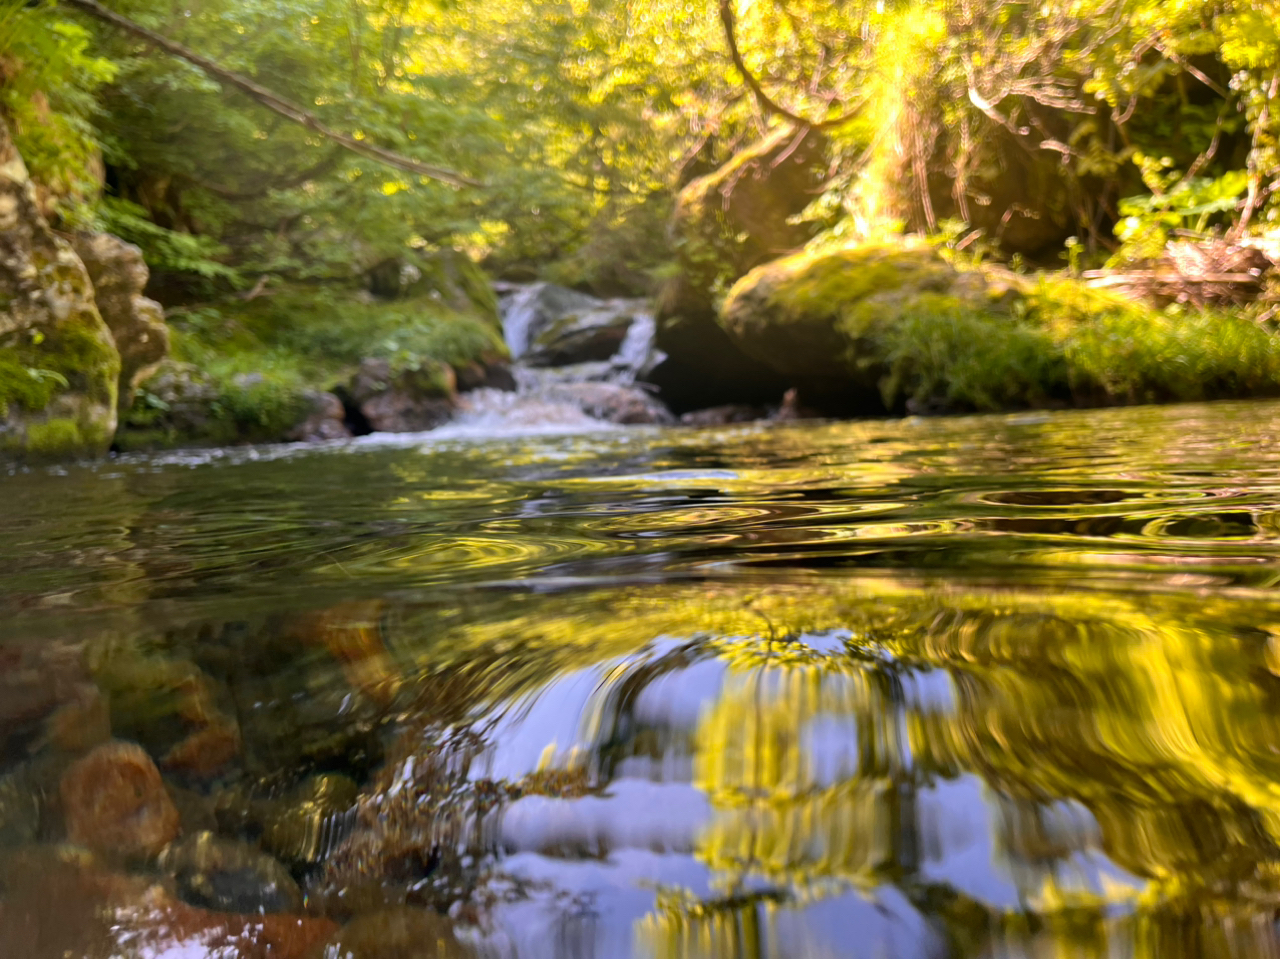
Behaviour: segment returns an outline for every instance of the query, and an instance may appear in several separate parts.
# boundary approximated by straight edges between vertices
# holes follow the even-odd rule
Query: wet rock
[[[348,387],[348,394],[374,432],[413,432],[429,430],[443,424],[451,417],[456,406],[456,377],[451,367],[443,363],[429,362],[416,369],[394,370],[388,360],[371,359],[363,361]]]
[[[76,685],[64,702],[49,717],[46,723],[47,737],[51,745],[67,753],[83,753],[109,740],[112,733],[107,699],[96,686],[89,683],[82,683]]]
[[[116,427],[120,355],[95,303],[89,274],[71,246],[54,234],[39,211],[34,187],[4,123],[0,121],[0,416],[0,456],[53,459],[106,453]]]
[[[492,389],[508,392],[516,391],[518,385],[509,362],[504,358],[496,356],[485,356],[469,363],[454,366],[458,392],[467,392],[479,389]]]
[[[542,398],[574,405],[593,418],[619,424],[670,424],[675,422],[674,416],[661,402],[641,388],[601,382],[555,384],[546,388],[541,394]]]
[[[792,422],[817,418],[821,416],[820,412],[806,405],[798,389],[792,388],[785,393],[781,404],[770,418],[777,422]]]
[[[149,271],[138,247],[110,234],[100,233],[81,233],[74,238],[73,245],[84,264],[93,285],[95,301],[102,318],[111,331],[121,362],[118,397],[119,408],[123,412],[132,403],[135,387],[154,371],[169,350],[169,333],[160,304],[142,295],[149,277]]]
[[[290,441],[313,442],[334,440],[348,438],[352,435],[345,422],[346,412],[341,400],[335,394],[327,392],[309,391],[306,395],[309,411],[305,419],[290,431],[286,438]]]
[[[102,697],[92,683],[79,645],[60,642],[0,646],[0,761],[7,755],[20,756],[39,742],[48,741],[69,752],[80,752],[110,737],[103,734],[106,721]]]
[[[536,283],[518,289],[502,303],[504,336],[513,358],[518,360],[531,350],[540,334],[550,325],[563,318],[587,313],[600,307],[602,300],[551,283]]]
[[[375,600],[340,603],[325,609],[301,614],[291,621],[284,634],[308,646],[323,648],[340,664],[345,678],[350,685],[377,704],[387,706],[394,700],[402,678],[383,640],[381,621],[383,602]]]
[[[91,646],[87,657],[93,676],[109,697],[112,728],[119,737],[138,741],[152,754],[163,757],[160,763],[167,769],[203,779],[218,773],[240,753],[240,732],[232,715],[230,693],[194,663],[177,655],[140,650],[128,644],[106,642]]]
[[[474,951],[460,943],[454,934],[452,922],[445,916],[431,910],[404,907],[380,911],[360,916],[346,925],[327,947],[327,954],[346,959],[458,959],[474,956]]]
[[[204,725],[191,733],[165,753],[161,761],[166,770],[184,773],[197,779],[206,779],[217,775],[239,755],[241,747],[239,726],[233,721],[221,716],[214,716]]]
[[[642,300],[617,300],[613,301],[596,301],[593,306],[548,319],[536,333],[528,351],[522,359],[530,366],[563,366],[577,363],[606,360],[614,356],[622,346],[633,324],[649,315],[649,304]]]
[[[0,941],[5,955],[30,959],[104,959],[121,955],[209,959],[314,959],[339,928],[331,920],[295,914],[246,915],[217,912],[189,905],[145,879],[112,872],[89,857],[39,846],[21,851],[0,865]]]
[[[727,404],[683,413],[679,418],[680,424],[692,426],[717,426],[756,421],[764,418],[769,414],[765,407],[746,404]]]
[[[178,785],[171,781],[166,781],[166,788],[179,814],[182,833],[187,834],[209,831],[217,831],[219,825],[214,798],[201,792]]]
[[[291,863],[299,865],[311,865],[324,859],[347,836],[358,795],[358,787],[354,781],[339,774],[327,773],[309,777],[282,800],[271,803],[262,819],[264,845],[274,854]]]
[[[71,765],[62,776],[59,789],[69,841],[96,851],[129,857],[154,855],[177,836],[180,828],[179,815],[166,790],[156,765],[141,747],[133,743],[114,741],[100,746]]]
[[[0,775],[0,848],[18,847],[35,841],[39,832],[41,820],[40,782],[25,763]]]
[[[189,904],[223,912],[240,913],[273,913],[302,911],[303,905],[302,892],[286,868],[277,860],[246,843],[221,838],[205,830],[183,838],[167,846],[158,858],[158,866],[175,881],[179,896]]]

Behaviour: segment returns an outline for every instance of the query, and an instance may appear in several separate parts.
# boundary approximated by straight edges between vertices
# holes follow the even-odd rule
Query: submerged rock
[[[298,912],[303,908],[302,892],[288,871],[280,862],[247,843],[225,839],[206,831],[182,838],[166,847],[158,859],[158,866],[175,880],[180,897],[189,904],[224,912],[241,913],[265,913]]]
[[[100,746],[70,766],[62,776],[60,793],[69,841],[93,850],[130,857],[154,855],[177,836],[180,826],[179,815],[166,790],[156,765],[140,746],[129,742],[113,741]]]
[[[61,458],[105,453],[116,428],[120,358],[110,332],[95,304],[93,287],[84,265],[69,244],[54,234],[39,212],[35,192],[22,158],[14,148],[6,126],[0,120],[0,453],[30,458]]]
[[[358,795],[358,787],[354,781],[339,774],[327,773],[309,777],[283,799],[269,804],[262,819],[264,845],[274,853],[289,862],[301,865],[310,865],[323,860],[346,836]]]
[[[39,959],[122,956],[259,959],[315,959],[338,929],[329,919],[296,914],[240,914],[215,911],[189,905],[147,879],[113,872],[86,855],[32,846],[0,863],[0,940],[6,956]]]
[[[405,907],[382,910],[360,916],[347,924],[328,946],[326,954],[348,959],[457,959],[474,956],[475,952],[458,941],[450,919],[432,910]]]
[[[102,318],[111,331],[121,362],[118,397],[119,408],[123,413],[132,402],[136,386],[154,371],[169,350],[169,333],[160,304],[142,295],[149,277],[149,271],[139,248],[110,234],[78,234],[73,242],[75,250],[82,260],[93,285],[95,300]]]

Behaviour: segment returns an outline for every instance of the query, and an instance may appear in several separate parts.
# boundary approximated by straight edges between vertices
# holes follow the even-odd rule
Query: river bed
[[[461,428],[308,447],[268,447],[134,457],[0,477],[0,955],[126,957],[806,957],[1277,956],[1280,940],[1280,403],[1231,404],[846,423],[753,424],[730,428]],[[103,807],[121,775],[132,784],[124,812]]]

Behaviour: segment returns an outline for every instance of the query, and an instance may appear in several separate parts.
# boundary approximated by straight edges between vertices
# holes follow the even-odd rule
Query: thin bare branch
[[[142,39],[172,55],[187,61],[221,82],[240,91],[271,111],[314,132],[356,154],[404,171],[456,186],[482,186],[479,182],[456,172],[422,163],[396,152],[359,139],[331,128],[322,122],[316,115],[242,75],[228,69],[186,47],[102,6],[97,0],[60,0],[65,4]]]

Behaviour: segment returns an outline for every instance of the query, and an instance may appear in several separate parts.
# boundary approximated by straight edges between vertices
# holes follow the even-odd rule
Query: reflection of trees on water
[[[697,841],[697,856],[713,869],[719,900],[662,897],[642,937],[656,953],[674,955],[760,955],[758,924],[777,911],[776,896],[795,908],[851,888],[873,891],[891,883],[906,891],[922,910],[941,918],[962,954],[989,955],[999,941],[1015,955],[1275,955],[1280,943],[1270,918],[1280,895],[1280,680],[1270,672],[1267,633],[1221,620],[1219,609],[1100,597],[1056,602],[971,594],[950,608],[918,596],[909,604],[865,604],[862,627],[839,649],[814,652],[803,642],[709,642],[698,655],[718,655],[729,664],[723,683],[692,731],[696,782],[711,800],[713,812]],[[642,725],[622,715],[612,722],[634,742],[646,738]],[[639,695],[634,691],[614,701],[622,710]]]

